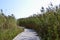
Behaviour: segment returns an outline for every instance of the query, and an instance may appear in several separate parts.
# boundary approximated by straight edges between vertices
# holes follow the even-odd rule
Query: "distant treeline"
[[[20,26],[27,27],[25,28],[30,28],[36,30],[37,34],[38,33],[42,40],[60,40],[60,5],[58,6],[53,7],[52,3],[51,6],[51,7],[46,8],[46,12],[44,12],[44,8],[43,6],[41,10],[42,14],[39,14],[31,16],[27,18],[21,18],[17,20],[18,22],[16,23]]]

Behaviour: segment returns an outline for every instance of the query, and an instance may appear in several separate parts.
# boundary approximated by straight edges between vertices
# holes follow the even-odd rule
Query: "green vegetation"
[[[42,6],[42,11],[41,9],[42,14],[35,15],[31,16],[32,17],[18,19],[18,22],[17,22],[19,26],[23,26],[27,28],[30,28],[36,30],[37,34],[38,33],[42,40],[60,40],[60,6],[58,7],[59,6],[53,7],[52,3],[50,8],[49,6],[46,11],[47,12],[44,12],[44,8]]]
[[[0,16],[0,40],[11,40],[18,34],[23,31],[23,29],[17,26],[17,22],[13,14],[10,16],[8,16],[4,15],[3,11],[1,9]]]

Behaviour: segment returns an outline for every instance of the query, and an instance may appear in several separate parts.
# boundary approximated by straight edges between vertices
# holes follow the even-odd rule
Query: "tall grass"
[[[21,28],[17,26],[17,22],[14,16],[10,15],[12,16],[8,16],[4,15],[1,11],[0,16],[0,40],[11,40],[18,34],[23,31],[23,28]]]
[[[48,9],[47,12],[44,13],[43,11],[43,14],[41,14],[33,16],[26,18],[18,19],[18,25],[23,26],[28,28],[32,28],[32,29],[36,30],[37,34],[38,33],[42,40],[60,40],[60,8],[55,8],[54,6],[54,9]]]

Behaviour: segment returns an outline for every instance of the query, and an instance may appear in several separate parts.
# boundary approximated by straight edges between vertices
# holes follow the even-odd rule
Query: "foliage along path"
[[[24,32],[21,33],[16,36],[13,40],[40,40],[40,39],[37,35],[37,34],[34,30],[30,29],[24,29]]]

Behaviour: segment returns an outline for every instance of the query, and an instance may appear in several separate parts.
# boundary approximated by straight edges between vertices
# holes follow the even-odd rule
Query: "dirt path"
[[[24,32],[21,33],[16,36],[13,40],[40,40],[38,36],[35,36],[38,34],[36,32],[30,29],[25,29]]]

